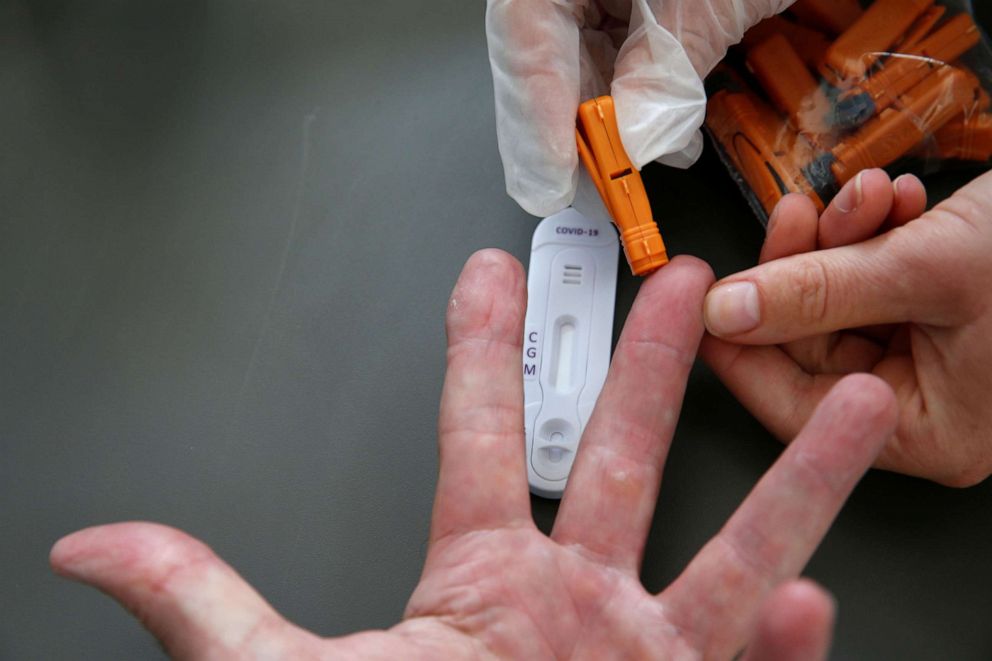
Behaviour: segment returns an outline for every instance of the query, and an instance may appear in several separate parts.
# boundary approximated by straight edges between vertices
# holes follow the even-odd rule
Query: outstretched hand
[[[705,658],[730,659],[747,645],[747,659],[823,659],[829,644],[833,612],[829,597],[811,582],[795,580],[852,489],[893,431],[896,415],[892,391],[872,376],[851,377],[840,382],[718,535],[707,544],[674,583],[658,596],[646,592],[637,573],[691,364],[703,331],[701,304],[713,275],[698,259],[678,258],[644,283],[619,341],[607,383],[589,423],[551,537],[541,534],[531,519],[525,471],[521,355],[526,292],[521,266],[504,253],[485,251],[469,259],[448,306],[448,366],[439,421],[440,469],[426,565],[401,623],[390,629],[325,640],[284,620],[233,570],[201,543],[176,530],[149,523],[125,523],[82,530],[57,542],[50,558],[56,572],[104,590],[130,609],[177,658],[227,658]]]
[[[908,175],[891,182],[882,170],[868,170],[847,184],[820,218],[809,199],[798,195],[786,196],[775,211],[758,267],[717,282],[706,298],[706,323],[711,334],[702,344],[702,355],[741,402],[783,441],[792,438],[824,396],[846,373],[871,372],[885,380],[898,393],[900,416],[897,431],[881,455],[878,466],[954,486],[974,485],[992,473],[992,413],[987,401],[992,388],[992,260],[992,173],[983,175],[925,214],[926,194],[920,181]]]

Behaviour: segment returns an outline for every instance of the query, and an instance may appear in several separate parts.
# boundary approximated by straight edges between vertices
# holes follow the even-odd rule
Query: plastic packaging
[[[749,31],[742,42],[706,81],[709,98],[706,127],[728,168],[763,223],[782,196],[792,192],[807,194],[821,212],[841,187],[863,169],[881,167],[895,174],[907,172],[932,173],[955,161],[988,164],[992,156],[992,51],[987,38],[975,22],[971,5],[967,0],[876,0],[860,3],[856,0],[799,0],[786,14],[766,20]]]

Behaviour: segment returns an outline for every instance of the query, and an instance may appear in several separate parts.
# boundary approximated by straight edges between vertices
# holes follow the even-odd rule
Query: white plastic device
[[[541,497],[561,498],[576,455],[581,437],[605,381],[610,362],[618,264],[619,244],[616,232],[606,217],[592,217],[570,208],[541,221],[533,236],[528,278],[528,306],[526,315],[523,361],[527,471],[531,491]]]

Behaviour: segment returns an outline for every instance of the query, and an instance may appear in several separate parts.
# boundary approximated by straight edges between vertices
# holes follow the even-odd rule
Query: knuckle
[[[806,260],[798,265],[792,277],[793,299],[796,303],[796,314],[799,322],[804,325],[815,325],[821,323],[825,318],[827,313],[829,286],[829,278],[826,270],[820,262],[813,260]]]

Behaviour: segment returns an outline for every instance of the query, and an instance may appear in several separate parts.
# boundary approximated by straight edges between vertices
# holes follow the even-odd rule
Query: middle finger
[[[602,562],[636,573],[654,510],[663,467],[684,394],[686,383],[703,331],[702,300],[714,277],[706,263],[682,256],[645,281],[620,337],[605,386],[585,432],[551,537],[561,544],[572,546]]]

